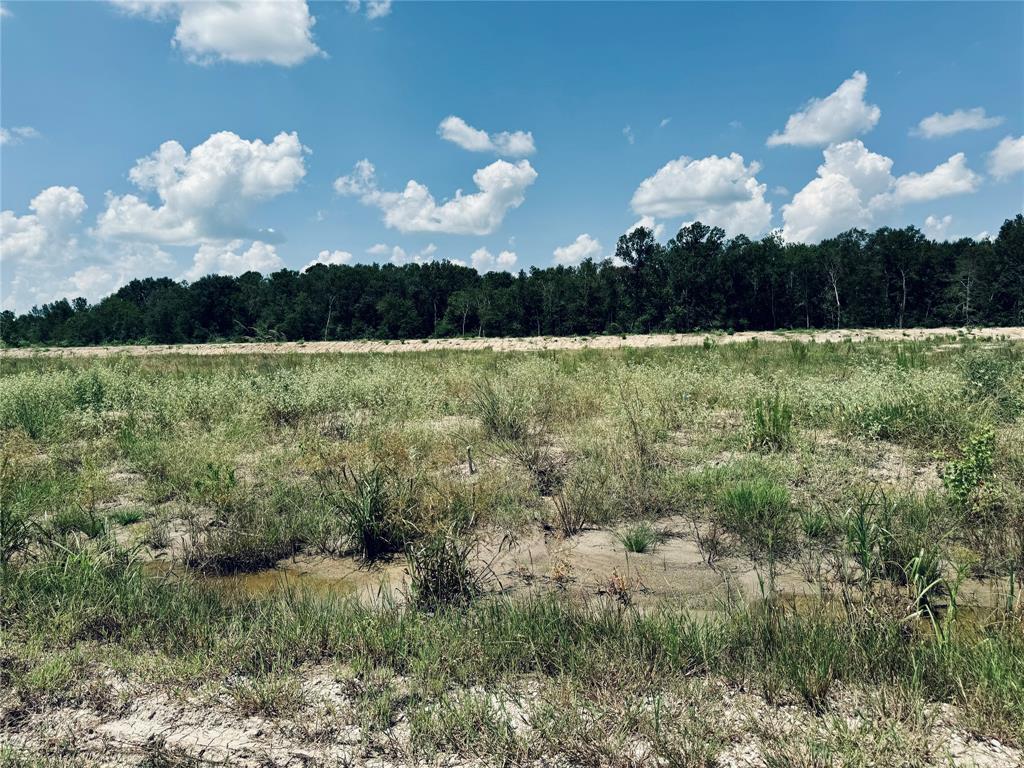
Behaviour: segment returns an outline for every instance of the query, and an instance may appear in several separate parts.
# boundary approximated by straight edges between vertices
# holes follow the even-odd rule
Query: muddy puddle
[[[644,610],[660,608],[684,609],[695,615],[716,615],[738,601],[755,602],[763,598],[767,577],[765,569],[743,558],[724,558],[709,566],[684,520],[668,518],[657,523],[661,541],[647,553],[628,553],[613,530],[587,530],[567,539],[548,531],[533,530],[517,537],[495,535],[483,538],[474,555],[474,565],[488,593],[521,596],[554,592],[584,599],[598,598]],[[364,603],[404,602],[410,593],[410,580],[403,557],[368,565],[349,557],[301,555],[279,561],[274,567],[254,572],[199,577],[203,582],[228,594],[261,596],[290,589],[356,599]],[[1008,580],[965,581],[958,596],[961,616],[981,622],[1019,597],[1011,592]],[[820,601],[822,592],[838,593],[842,586],[834,582],[811,581],[799,564],[780,568],[775,575],[775,594],[786,602],[811,608]],[[148,564],[149,573],[173,578],[183,573],[174,563],[162,560]],[[932,605],[938,614],[944,612],[948,598],[939,595]]]

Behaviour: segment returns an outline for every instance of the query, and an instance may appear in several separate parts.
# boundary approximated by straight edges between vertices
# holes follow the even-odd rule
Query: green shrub
[[[961,446],[962,458],[948,462],[945,466],[942,475],[943,483],[953,502],[960,508],[966,508],[975,494],[992,476],[992,465],[995,449],[995,432],[990,426],[975,433]]]

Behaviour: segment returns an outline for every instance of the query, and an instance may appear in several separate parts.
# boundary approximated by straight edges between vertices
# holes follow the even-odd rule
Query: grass
[[[620,765],[630,744],[667,763],[712,764],[732,744],[753,740],[766,763],[784,765],[793,754],[820,755],[823,764],[929,763],[932,706],[945,703],[962,731],[1024,744],[1024,621],[1018,597],[1024,581],[1024,347],[1008,344],[982,346],[966,338],[933,342],[741,345],[520,354],[412,352],[402,356],[249,356],[10,361],[0,379],[0,685],[12,706],[43,715],[65,705],[120,712],[108,678],[121,675],[143,690],[201,692],[239,714],[309,733],[309,744],[330,743],[343,720],[359,730],[364,753],[428,762],[444,754],[507,764],[551,761]],[[337,591],[288,586],[265,593],[225,591],[211,577],[324,562],[364,575],[404,573],[408,595],[381,592],[369,603]],[[691,613],[659,591],[681,547],[659,546],[661,529],[696,543],[706,563],[689,566],[695,584],[725,584],[711,613]],[[486,565],[521,540],[541,541],[528,577]],[[603,557],[616,557],[614,576],[629,589],[619,600],[599,599],[592,575]],[[343,690],[338,711],[322,712],[313,679],[326,665]],[[593,529],[612,531],[631,559],[615,546],[586,561]],[[803,725],[798,730],[771,717],[780,703]],[[192,759],[154,744],[154,761]],[[738,690],[751,697],[749,715],[735,711]],[[971,602],[998,585],[996,602]],[[576,567],[552,553],[578,552]]]
[[[640,523],[628,527],[618,534],[619,540],[627,552],[643,554],[653,551],[661,540],[660,534],[648,523]]]

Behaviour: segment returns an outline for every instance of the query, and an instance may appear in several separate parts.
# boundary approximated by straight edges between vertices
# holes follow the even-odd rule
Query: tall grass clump
[[[785,397],[777,393],[753,399],[746,415],[749,448],[764,452],[788,450],[792,446],[793,412]]]
[[[343,467],[339,473],[325,471],[320,478],[323,500],[327,513],[333,517],[331,528],[341,537],[337,544],[326,542],[325,548],[351,551],[364,560],[373,561],[402,550],[415,535],[418,512],[417,484],[415,478],[403,478],[381,466],[375,466],[362,473]]]
[[[795,543],[794,509],[787,488],[766,479],[757,478],[750,480],[740,480],[722,490],[717,501],[717,517],[726,529],[737,536],[752,555],[776,558],[788,552]]]
[[[482,592],[482,577],[470,562],[475,544],[452,526],[411,544],[406,548],[406,560],[410,581],[411,596],[415,605],[422,609],[433,610],[446,606],[461,605],[467,603]]]
[[[496,439],[510,441],[521,441],[529,435],[531,428],[531,418],[528,404],[523,397],[499,385],[491,378],[483,378],[474,383],[470,403],[490,436]]]

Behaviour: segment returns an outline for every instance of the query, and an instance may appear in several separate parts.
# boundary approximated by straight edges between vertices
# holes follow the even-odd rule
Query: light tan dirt
[[[454,351],[492,350],[497,352],[699,346],[709,337],[717,343],[740,343],[755,339],[766,341],[840,342],[849,339],[856,342],[871,340],[917,340],[961,334],[974,339],[1004,339],[1024,342],[1024,327],[1003,327],[964,329],[945,327],[941,328],[881,329],[848,329],[807,331],[741,332],[730,334],[685,333],[675,334],[640,334],[566,337],[468,338],[386,341],[280,342],[224,343],[163,345],[22,348],[0,350],[0,358],[63,357],[104,357],[121,354],[136,356],[175,354],[197,355],[262,354],[389,353],[445,350]]]

